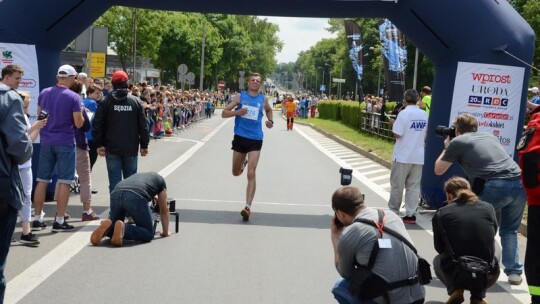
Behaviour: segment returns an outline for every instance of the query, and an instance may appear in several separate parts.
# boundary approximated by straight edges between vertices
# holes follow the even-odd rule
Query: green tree
[[[109,46],[116,52],[124,70],[126,71],[127,63],[131,61],[133,40],[132,25],[135,8],[130,8],[118,6],[113,6],[94,23],[95,26],[103,26],[108,28],[109,36]],[[157,57],[157,50],[160,44],[163,28],[160,23],[164,12],[152,10],[136,9],[136,30],[137,46],[136,51],[138,56],[142,56],[147,57],[154,61]]]
[[[535,46],[535,50],[532,65],[537,67],[540,62],[540,39],[537,38],[540,34],[540,1],[536,0],[528,0],[523,6],[523,17],[529,24],[535,33],[536,35]],[[538,81],[539,72],[533,69],[531,72],[533,76],[530,80],[530,85],[537,85]]]

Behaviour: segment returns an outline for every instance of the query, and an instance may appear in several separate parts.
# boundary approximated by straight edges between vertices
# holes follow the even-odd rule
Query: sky
[[[278,34],[279,38],[283,41],[284,45],[282,51],[277,56],[277,63],[283,63],[294,62],[297,60],[299,52],[307,50],[323,38],[329,38],[337,36],[325,30],[327,26],[327,18],[323,18],[275,17],[269,17],[261,16],[258,18],[266,18],[269,22],[274,23],[279,25],[280,30]]]

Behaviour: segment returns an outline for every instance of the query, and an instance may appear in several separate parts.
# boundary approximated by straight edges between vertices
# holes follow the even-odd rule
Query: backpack
[[[529,202],[534,201],[538,201],[540,198],[540,166],[539,168],[540,160],[540,106],[531,111],[531,116],[526,128],[522,134],[516,148],[518,152],[519,160],[519,165],[522,171],[522,179],[524,188],[529,198]]]
[[[382,296],[388,304],[390,303],[388,291],[399,288],[419,284],[424,285],[429,284],[432,278],[429,264],[425,259],[418,257],[418,270],[415,276],[402,280],[394,282],[387,282],[379,276],[371,272],[376,260],[379,250],[379,241],[374,243],[367,266],[365,266],[355,263],[355,268],[350,279],[349,291],[356,297],[362,300],[367,300],[376,298]],[[379,239],[382,235],[382,231],[388,233],[396,237],[406,245],[417,255],[417,250],[409,241],[400,234],[384,225],[385,221],[385,215],[383,210],[378,209],[378,223],[362,218],[356,218],[353,222],[358,222],[374,226],[378,231]]]

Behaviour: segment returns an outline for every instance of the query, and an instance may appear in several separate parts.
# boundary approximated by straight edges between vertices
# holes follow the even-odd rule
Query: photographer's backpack
[[[540,120],[540,106],[530,112],[530,119],[525,130],[522,134],[516,148],[517,148],[519,159],[519,165],[522,171],[522,181],[529,200],[536,200],[540,199]]]

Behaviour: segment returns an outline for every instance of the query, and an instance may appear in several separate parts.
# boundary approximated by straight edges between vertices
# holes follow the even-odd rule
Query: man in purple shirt
[[[69,198],[70,184],[74,181],[75,165],[75,153],[74,126],[78,128],[82,127],[84,120],[82,113],[80,96],[69,89],[70,85],[75,81],[77,74],[76,70],[70,65],[64,65],[59,68],[57,75],[57,82],[55,86],[44,89],[39,95],[37,112],[38,116],[44,112],[48,112],[48,124],[40,131],[41,144],[34,197],[36,219],[32,225],[32,230],[40,230],[46,227],[43,221],[42,210],[45,198],[47,184],[51,182],[53,170],[57,167],[59,189],[57,195],[57,206],[56,215],[52,230],[54,232],[72,231],[74,227],[66,222],[64,218]]]

